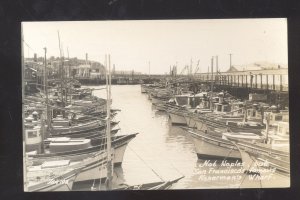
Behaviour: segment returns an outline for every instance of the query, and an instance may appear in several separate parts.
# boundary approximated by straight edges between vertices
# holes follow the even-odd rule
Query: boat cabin
[[[230,106],[228,103],[214,103],[214,113],[224,113],[229,112],[231,111]]]
[[[277,128],[272,130],[268,131],[268,139],[267,143],[270,144],[271,144],[272,148],[275,149],[289,151],[289,123],[287,122],[278,122],[277,125],[278,125]],[[262,131],[262,134],[266,137],[266,130]]]
[[[276,127],[278,126],[280,122],[289,122],[289,112],[286,110],[282,110],[278,112],[265,112],[266,114],[269,113],[269,125],[272,126]],[[268,122],[267,121],[267,115],[264,115],[264,123]]]
[[[175,95],[175,101],[177,105],[182,106],[186,106],[191,108],[195,108],[203,102],[207,97],[207,93],[205,92],[206,93],[202,93],[194,94],[196,95],[191,94]]]
[[[82,149],[86,149],[91,147],[91,139],[77,138],[59,137],[57,138],[48,138],[49,144],[49,149],[50,153],[55,153],[68,151],[72,151]]]
[[[25,147],[25,151],[27,152],[31,152],[36,151],[37,153],[41,153],[42,143],[41,128],[40,126],[36,126],[32,124],[27,124],[26,126],[25,124],[24,137],[26,146]]]
[[[247,120],[259,122],[262,122],[262,117],[263,119],[262,113],[261,109],[260,111],[257,104],[255,104],[251,107],[253,108],[247,108],[246,111],[246,116]]]

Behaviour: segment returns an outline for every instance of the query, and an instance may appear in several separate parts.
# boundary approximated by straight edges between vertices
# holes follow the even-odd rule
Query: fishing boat
[[[58,141],[53,143],[53,149],[52,153],[51,151],[44,153],[33,153],[28,155],[29,159],[34,159],[35,163],[39,163],[43,161],[60,159],[64,158],[80,156],[80,157],[85,156],[91,153],[95,153],[101,150],[105,150],[106,146],[105,148],[106,143],[103,142],[97,145],[91,145],[88,141],[87,144],[82,142],[80,143],[72,143],[72,139],[69,145],[67,141],[63,141],[60,143],[58,139]],[[128,135],[116,136],[112,138],[112,146],[114,149],[114,160],[113,158],[114,165],[119,166],[122,164],[125,151],[128,144],[137,134],[130,134]],[[84,147],[89,146],[86,148]]]
[[[223,139],[218,135],[220,134],[213,134],[212,132],[208,131],[198,131],[188,130],[188,132],[192,137],[196,152],[198,159],[202,159],[223,160],[228,160],[232,161],[241,160],[241,156],[238,150],[230,141]]]
[[[168,110],[169,115],[172,123],[174,125],[187,125],[187,121],[186,120],[183,112],[180,112],[180,109],[175,109],[177,110]]]
[[[57,131],[53,133],[54,132],[50,132],[50,135],[53,136],[73,137],[87,137],[96,132],[103,133],[105,132],[105,129],[106,125],[104,124],[97,126],[97,125],[93,127],[89,127],[85,129],[76,131],[71,128],[67,129],[69,131],[63,132],[61,132]],[[120,122],[110,122],[110,124],[113,128],[114,127]]]
[[[92,113],[84,114],[76,114],[69,117],[70,120],[71,118],[71,122],[76,124],[77,123],[83,123],[95,120],[96,118],[99,119],[103,119],[107,117],[106,112],[90,112]],[[114,118],[117,114],[118,111],[116,110],[111,110],[111,118]]]
[[[195,123],[193,119],[194,117],[193,113],[197,112],[202,113],[206,112],[203,109],[207,110],[207,102],[206,97],[207,99],[207,93],[205,92],[201,92],[197,94],[188,93],[180,95],[175,95],[174,99],[175,105],[170,105],[168,110],[172,123],[172,124],[187,125],[190,127],[195,127]]]
[[[233,132],[244,132],[255,133],[259,135],[261,135],[261,131],[265,128],[265,125],[258,122],[249,122],[251,121],[245,122],[241,122],[229,121],[225,122],[217,120],[218,119],[217,116],[213,117],[214,116],[204,115],[198,115],[198,116],[194,118],[198,130],[201,130],[201,128],[203,125],[204,124],[208,127],[212,129],[217,128],[226,130],[230,130]]]
[[[246,170],[250,171],[251,173],[251,167],[255,163],[259,163],[263,163],[258,167],[272,168],[277,171],[281,173],[285,174],[289,176],[290,174],[290,158],[289,151],[278,150],[273,148],[269,144],[259,143],[255,143],[255,144],[243,141],[237,141],[239,142],[234,142],[242,156],[243,161],[247,159],[245,157],[247,153],[251,158],[251,159],[254,163],[253,164],[252,162],[246,166]]]
[[[171,97],[172,99],[173,94],[172,90],[168,88],[156,88],[158,89],[154,89],[151,93],[151,98],[152,104],[161,104],[166,103]]]
[[[28,159],[28,162],[33,164],[28,166],[27,173],[32,172],[32,176],[38,177],[39,173],[46,174],[50,175],[51,173],[62,172],[66,170],[80,168],[80,172],[78,172],[73,182],[80,182],[85,181],[92,180],[96,177],[101,178],[105,178],[106,172],[107,152],[103,151],[98,151],[98,152],[87,154],[84,156],[66,156],[58,158],[53,158],[55,157],[50,158],[45,161],[36,161],[33,159]],[[41,164],[37,164],[38,162],[42,162]],[[96,173],[100,171],[102,173]]]

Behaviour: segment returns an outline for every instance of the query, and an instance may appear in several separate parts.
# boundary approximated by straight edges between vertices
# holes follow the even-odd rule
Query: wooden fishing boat
[[[261,135],[261,131],[265,128],[265,125],[262,124],[257,122],[239,122],[229,121],[225,122],[217,120],[216,121],[217,117],[211,117],[207,115],[197,115],[194,119],[196,123],[197,129],[200,130],[204,123],[207,127],[208,127],[212,129],[217,128],[226,130],[230,130],[233,132],[244,132],[255,133],[259,135]]]
[[[202,159],[223,160],[233,160],[231,161],[241,160],[241,156],[238,150],[230,141],[223,139],[219,136],[219,134],[207,131],[196,131],[188,130],[189,134],[192,136],[196,152],[198,159]]]
[[[101,150],[105,150],[106,146],[106,143],[102,142],[101,144],[96,145],[92,145],[91,147],[80,149],[75,149],[67,151],[59,152],[55,152],[51,153],[51,152],[39,154],[30,154],[29,153],[28,158],[34,160],[35,163],[40,163],[44,161],[64,159],[68,158],[69,159],[77,159],[77,156],[82,157],[82,156],[86,156],[88,154],[97,152]],[[123,158],[127,145],[137,134],[128,134],[130,135],[115,136],[112,140],[112,146],[114,149],[114,165],[119,166],[123,163]]]
[[[66,157],[58,159],[50,158],[47,160],[42,162],[42,164],[36,164],[35,160],[29,159],[28,161],[33,164],[27,167],[27,176],[30,176],[29,172],[33,172],[32,177],[39,177],[39,173],[49,175],[51,178],[51,173],[56,173],[61,172],[75,168],[80,168],[80,172],[78,172],[73,182],[78,182],[92,180],[96,177],[100,179],[106,177],[106,173],[107,151],[98,151],[98,152],[87,154],[83,157],[84,156],[71,157],[72,159],[66,156]]]
[[[58,135],[66,137],[84,137],[87,135],[89,135],[89,133],[97,131],[101,132],[101,131],[105,130],[106,124],[97,120],[95,120],[93,121],[82,125],[63,127],[55,128],[50,130],[50,135],[53,136],[58,136]],[[111,125],[113,127],[114,127],[120,122],[113,122],[112,120]]]
[[[289,151],[278,150],[273,148],[272,147],[271,145],[262,143],[255,143],[255,144],[244,141],[238,141],[233,143],[238,147],[238,149],[241,153],[242,156],[245,156],[245,152],[246,153],[250,156],[252,161],[257,161],[253,163],[263,163],[258,167],[272,168],[279,172],[283,173],[289,176],[290,174],[290,158]],[[248,172],[251,169],[249,169],[251,165],[247,168]]]

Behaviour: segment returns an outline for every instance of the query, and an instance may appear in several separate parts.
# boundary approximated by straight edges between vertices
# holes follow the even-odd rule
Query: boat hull
[[[92,153],[99,152],[100,150],[104,150],[107,146],[102,144],[85,149],[76,150],[68,152],[62,152],[45,154],[29,155],[28,155],[31,161],[35,164],[40,164],[44,162],[45,161],[56,160],[60,160],[67,159],[73,161],[77,161],[82,159]],[[118,136],[118,138],[112,141],[112,146],[115,152],[114,154],[114,158],[113,160],[115,165],[121,165],[123,158],[127,145],[127,144],[137,135],[134,134],[130,135]]]
[[[103,156],[103,157],[99,159],[99,160],[89,164],[78,174],[74,182],[76,183],[81,182],[88,181],[96,179],[102,179],[106,177],[107,175],[107,166],[106,168],[107,162],[107,156]]]
[[[195,147],[196,152],[198,159],[202,159],[223,160],[241,160],[241,156],[240,153],[236,147],[229,141],[227,141],[221,138],[211,136],[208,134],[203,133],[205,132],[194,132],[188,131],[191,133]]]
[[[76,170],[74,170],[60,177],[60,180],[48,180],[42,183],[34,185],[28,186],[27,191],[30,192],[39,192],[58,191],[71,191],[73,186],[73,184],[77,176],[77,174]]]
[[[246,127],[242,127],[230,125],[226,125],[225,122],[217,121],[213,120],[215,119],[205,118],[202,116],[203,117],[195,118],[194,119],[196,122],[197,129],[201,131],[209,128],[212,129],[226,130],[226,131],[230,130],[233,132],[243,132],[254,133],[258,135],[261,135],[262,128],[258,128],[252,127],[254,128]]]
[[[186,116],[184,116],[188,127],[191,128],[197,128],[196,122],[192,116],[184,115]]]
[[[290,159],[289,152],[282,151],[264,147],[257,144],[254,144],[242,141],[240,141],[236,143],[240,150],[240,151],[245,152],[247,153],[257,161],[267,163],[268,167],[275,168],[276,170],[277,171],[282,172],[287,175],[290,175]]]
[[[175,125],[187,125],[187,124],[186,120],[184,116],[176,113],[174,112],[169,112],[169,115],[171,119],[172,124]]]

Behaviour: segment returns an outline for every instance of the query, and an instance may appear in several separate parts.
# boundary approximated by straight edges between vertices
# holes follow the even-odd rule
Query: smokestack
[[[88,62],[88,53],[86,53],[86,65]]]

